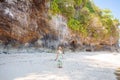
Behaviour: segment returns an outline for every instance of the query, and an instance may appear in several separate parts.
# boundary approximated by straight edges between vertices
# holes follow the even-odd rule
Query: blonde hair
[[[62,46],[58,46],[57,50],[63,50]]]

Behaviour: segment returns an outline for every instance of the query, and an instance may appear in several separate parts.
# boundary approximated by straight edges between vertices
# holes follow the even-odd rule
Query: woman
[[[63,61],[62,63],[63,55],[63,48],[60,46],[59,46],[57,51],[57,55],[55,61],[56,59],[58,63],[56,64],[58,64],[58,68],[62,68]]]

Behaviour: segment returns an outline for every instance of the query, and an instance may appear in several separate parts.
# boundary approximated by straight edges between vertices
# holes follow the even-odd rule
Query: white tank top
[[[57,51],[61,54],[62,54],[62,51],[60,50]]]

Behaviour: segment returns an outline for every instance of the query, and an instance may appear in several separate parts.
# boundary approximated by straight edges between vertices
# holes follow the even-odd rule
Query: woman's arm
[[[58,59],[58,54],[59,54],[57,50],[56,54],[57,53],[55,61]]]

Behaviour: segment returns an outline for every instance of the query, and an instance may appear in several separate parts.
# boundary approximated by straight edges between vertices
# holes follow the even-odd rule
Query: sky
[[[97,6],[101,9],[110,9],[112,11],[112,15],[116,18],[119,19],[120,22],[120,0],[93,0],[96,6]]]

